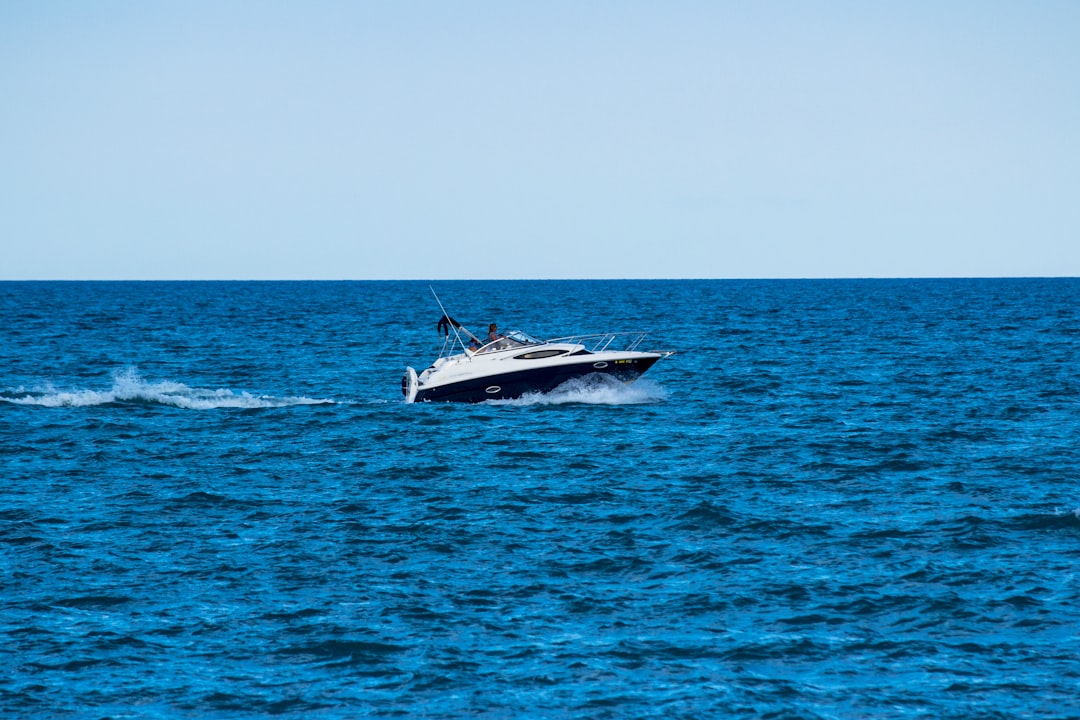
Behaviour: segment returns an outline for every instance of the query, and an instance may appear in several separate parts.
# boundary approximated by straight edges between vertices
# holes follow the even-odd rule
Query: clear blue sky
[[[862,2],[413,1],[409,2],[154,0],[0,0],[0,279],[251,279],[821,277],[1080,275],[1080,1]]]

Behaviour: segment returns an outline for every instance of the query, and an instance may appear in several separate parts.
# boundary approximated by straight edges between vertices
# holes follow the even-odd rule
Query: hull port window
[[[544,350],[539,350],[515,356],[515,359],[526,360],[533,360],[553,357],[565,354],[565,350],[557,349],[548,349]]]

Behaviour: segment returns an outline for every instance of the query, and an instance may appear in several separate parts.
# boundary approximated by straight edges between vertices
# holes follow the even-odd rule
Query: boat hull
[[[545,393],[570,380],[596,374],[608,375],[627,382],[635,380],[661,358],[661,354],[639,353],[634,357],[605,361],[594,357],[584,361],[524,369],[476,378],[461,379],[455,382],[429,387],[420,386],[415,389],[414,401],[477,403],[492,400],[517,398],[527,393]]]

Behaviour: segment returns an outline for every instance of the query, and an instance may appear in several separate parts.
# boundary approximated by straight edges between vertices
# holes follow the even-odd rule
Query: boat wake
[[[19,405],[49,407],[86,407],[121,404],[137,404],[160,405],[199,410],[223,408],[275,408],[302,405],[335,404],[333,400],[296,397],[257,396],[244,392],[237,393],[227,389],[214,389],[193,388],[182,383],[167,381],[148,381],[143,379],[136,368],[130,367],[113,374],[113,386],[107,390],[80,389],[70,390],[58,389],[49,384],[29,390],[0,391],[0,402]]]
[[[667,392],[657,383],[650,380],[640,379],[632,383],[625,383],[607,375],[596,374],[568,381],[548,393],[527,393],[519,398],[506,400],[490,400],[487,404],[519,406],[575,404],[613,405],[629,405],[659,403],[667,399]]]

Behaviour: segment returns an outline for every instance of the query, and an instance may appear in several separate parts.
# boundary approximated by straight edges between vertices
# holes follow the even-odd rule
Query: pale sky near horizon
[[[0,0],[0,280],[53,279],[767,278],[808,277],[1080,276],[1080,2],[1047,0],[1032,2],[608,2],[368,2]]]

